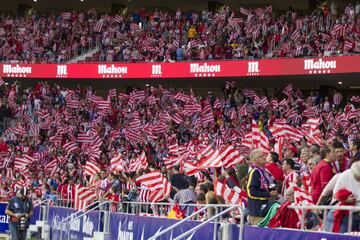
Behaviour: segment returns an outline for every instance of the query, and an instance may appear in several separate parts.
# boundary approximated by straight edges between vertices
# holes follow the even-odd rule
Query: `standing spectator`
[[[282,183],[284,180],[284,174],[282,169],[279,165],[279,155],[275,152],[270,152],[267,156],[266,160],[266,164],[265,168],[270,172],[275,180],[275,181],[280,182]]]
[[[343,98],[340,92],[339,92],[335,90],[335,92],[333,96],[333,103],[335,106],[337,110],[342,102]]]
[[[320,196],[322,191],[334,175],[334,170],[331,164],[335,161],[336,157],[335,152],[333,146],[325,146],[321,151],[321,155],[322,159],[315,167],[312,173],[311,178],[311,195],[313,199],[314,202],[317,202]]]
[[[269,186],[271,181],[265,173],[266,157],[263,151],[259,149],[255,149],[250,154],[250,159],[254,165],[252,170],[250,171],[247,185],[248,203],[249,216],[248,219],[251,225],[257,225],[261,221],[267,213],[263,211],[265,206],[268,204],[270,197],[274,197],[278,194],[276,190],[269,191]]]
[[[282,187],[282,194],[285,198],[285,194],[286,190],[297,186],[297,174],[294,170],[295,166],[295,161],[292,159],[288,158],[283,161],[282,169],[284,173],[285,176],[284,181]]]
[[[197,199],[197,195],[195,191],[197,180],[197,179],[193,177],[189,177],[191,178],[188,178],[188,183],[189,187],[185,189],[183,189],[176,193],[174,197],[174,201],[175,203],[184,204],[196,204]],[[195,206],[185,206],[186,210],[186,216],[188,216],[192,214],[194,207]],[[184,211],[184,207],[180,206],[182,209],[182,211]]]
[[[343,172],[349,168],[349,164],[348,159],[346,159],[344,155],[345,153],[345,151],[343,143],[339,142],[334,142],[333,145],[335,149],[336,159],[334,163],[333,164],[334,170],[335,168],[336,173],[340,173]]]
[[[186,180],[185,175],[179,172],[179,168],[181,168],[177,165],[178,166],[174,166],[173,172],[174,173],[170,175],[169,179],[172,186],[173,187],[171,192],[170,197],[173,198],[178,191],[188,188],[188,184]]]
[[[360,158],[360,139],[358,138],[350,140],[349,148],[350,152],[351,155],[349,155],[353,158]]]

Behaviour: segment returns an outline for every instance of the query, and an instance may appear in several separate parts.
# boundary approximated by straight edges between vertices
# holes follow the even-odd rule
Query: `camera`
[[[19,229],[22,231],[26,230],[27,220],[25,216],[23,216],[20,218],[19,225]]]

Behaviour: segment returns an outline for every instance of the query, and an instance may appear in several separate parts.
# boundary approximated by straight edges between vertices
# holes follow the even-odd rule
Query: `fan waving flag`
[[[169,181],[164,177],[164,175],[157,171],[145,174],[137,178],[136,181],[139,182],[145,187],[151,191],[149,197],[151,202],[156,202],[162,200],[166,197],[170,195],[171,189],[171,185]]]
[[[100,173],[100,169],[97,165],[97,163],[92,161],[88,160],[86,163],[84,170],[85,174],[91,176],[96,175],[99,171]]]
[[[238,193],[233,189],[227,186],[226,183],[224,184],[216,180],[214,186],[214,191],[216,195],[220,196],[227,202],[231,204],[238,205],[247,206],[247,197],[245,193]]]
[[[95,201],[97,200],[97,197],[95,191],[93,191],[86,187],[81,187],[78,185],[77,185],[75,190],[74,207],[76,210],[85,211],[87,207]]]

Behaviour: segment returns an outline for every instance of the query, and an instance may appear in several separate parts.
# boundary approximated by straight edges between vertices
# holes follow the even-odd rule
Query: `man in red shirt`
[[[6,153],[7,151],[8,153],[8,146],[6,142],[2,140],[4,139],[1,137],[0,138],[0,152]]]
[[[319,197],[320,197],[322,191],[334,175],[334,170],[332,166],[332,163],[336,160],[336,156],[335,151],[333,146],[325,146],[321,151],[321,157],[323,158],[315,167],[311,175],[311,194],[314,202],[317,202]]]
[[[266,160],[266,164],[265,168],[270,172],[275,180],[282,183],[284,179],[284,176],[283,171],[279,165],[279,155],[275,152],[270,152],[267,156]]]

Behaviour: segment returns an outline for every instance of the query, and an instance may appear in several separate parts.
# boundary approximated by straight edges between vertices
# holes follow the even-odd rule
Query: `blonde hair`
[[[249,157],[251,161],[251,162],[255,163],[254,162],[260,153],[264,153],[265,152],[261,149],[255,149],[251,151],[249,155]]]

